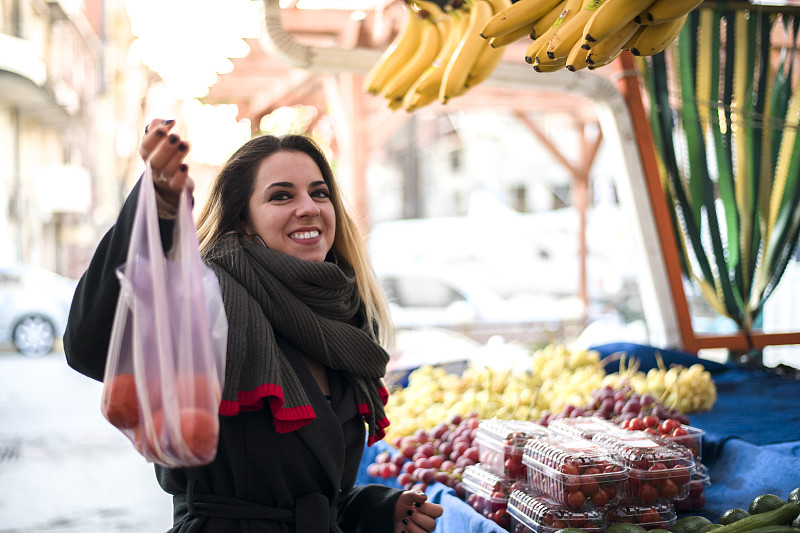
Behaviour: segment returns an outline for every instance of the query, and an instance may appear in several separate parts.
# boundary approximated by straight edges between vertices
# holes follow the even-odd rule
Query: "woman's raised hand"
[[[190,147],[189,143],[170,131],[175,124],[174,120],[153,119],[145,129],[145,134],[139,146],[139,154],[145,162],[149,162],[152,169],[155,188],[161,198],[172,207],[176,209],[180,193],[184,187],[188,187],[190,194],[194,188],[194,182],[189,176],[189,169],[184,160],[188,154]]]

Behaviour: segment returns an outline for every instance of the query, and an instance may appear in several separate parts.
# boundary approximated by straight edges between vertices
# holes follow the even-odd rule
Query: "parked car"
[[[426,261],[394,264],[390,267],[384,264],[375,269],[389,301],[393,322],[397,329],[442,328],[455,329],[466,332],[477,328],[485,332],[489,326],[496,326],[500,332],[503,326],[521,325],[583,319],[583,306],[576,297],[555,297],[551,295],[520,294],[505,299],[488,286],[482,273]]]
[[[0,342],[11,342],[19,352],[29,356],[39,356],[51,352],[56,341],[63,336],[71,303],[77,283],[76,281],[39,267],[17,263],[0,266]]]

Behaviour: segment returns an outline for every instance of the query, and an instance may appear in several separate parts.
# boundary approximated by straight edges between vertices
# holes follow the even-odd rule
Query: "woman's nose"
[[[300,198],[300,199],[297,211],[297,217],[305,217],[314,216],[319,214],[320,210],[314,199],[309,196],[304,196]]]

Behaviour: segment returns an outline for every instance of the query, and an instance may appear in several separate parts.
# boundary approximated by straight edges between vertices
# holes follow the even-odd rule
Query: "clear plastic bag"
[[[152,173],[149,164],[141,181],[137,206],[126,263],[117,269],[121,290],[115,313],[105,372],[101,408],[104,417],[128,437],[137,451],[149,461],[169,467],[195,466],[209,463],[216,455],[219,430],[218,412],[224,376],[228,326],[217,277],[202,261],[190,205],[191,200],[186,190],[181,194],[175,227],[172,249],[165,256],[160,236]]]

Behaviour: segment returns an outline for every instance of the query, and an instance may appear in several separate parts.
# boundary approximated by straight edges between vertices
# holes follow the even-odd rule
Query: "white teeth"
[[[304,232],[300,232],[292,234],[291,237],[297,239],[310,239],[319,236],[319,231],[315,230],[315,231]]]

